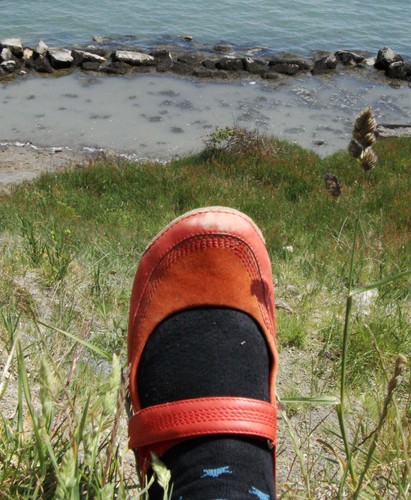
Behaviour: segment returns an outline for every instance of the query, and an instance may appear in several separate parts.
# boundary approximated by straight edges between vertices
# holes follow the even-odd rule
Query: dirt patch
[[[8,191],[12,185],[26,181],[32,180],[44,172],[56,172],[68,168],[82,167],[93,161],[102,154],[100,150],[88,150],[74,151],[67,148],[41,147],[36,146],[30,143],[0,143],[0,190]]]

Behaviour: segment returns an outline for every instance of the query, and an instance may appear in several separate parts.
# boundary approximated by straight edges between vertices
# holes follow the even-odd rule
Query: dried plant
[[[372,147],[376,140],[376,127],[377,129],[375,118],[371,108],[365,108],[357,117],[354,126],[353,133],[353,137],[349,145],[348,149],[353,158],[357,159],[364,171],[368,171],[375,167],[378,158]]]
[[[333,196],[337,197],[341,195],[341,188],[337,177],[334,175],[330,173],[325,173],[324,178],[325,186],[328,192]]]

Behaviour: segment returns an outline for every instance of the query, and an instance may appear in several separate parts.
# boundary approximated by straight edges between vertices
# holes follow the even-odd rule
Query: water
[[[392,88],[369,67],[368,77],[362,78],[352,72],[320,78],[308,74],[290,79],[287,84],[276,88],[250,79],[237,83],[203,83],[161,75],[142,75],[131,77],[94,77],[80,73],[56,79],[31,78],[0,85],[0,141],[28,141],[45,146],[60,146],[78,150],[82,147],[113,148],[137,158],[169,159],[175,155],[198,151],[202,146],[202,140],[216,127],[238,125],[259,130],[267,134],[285,138],[315,151],[322,156],[346,147],[355,115],[366,106],[372,106],[379,122],[409,124],[411,120],[411,93],[407,83],[400,83],[398,88]],[[18,2],[0,1],[1,13],[0,38],[21,37],[24,44],[37,44],[41,38],[49,45],[66,46],[91,43],[93,35],[111,37],[114,43],[148,48],[162,41],[210,47],[223,41],[238,47],[262,47],[275,52],[283,51],[308,55],[312,50],[361,49],[373,55],[383,46],[388,46],[404,56],[411,56],[411,9],[405,5],[410,0],[301,0],[207,0],[178,1],[174,0],[100,0],[96,2],[88,0],[22,0]],[[193,42],[182,41],[182,35],[193,35]]]
[[[324,50],[351,49],[375,52],[383,46],[389,46],[400,54],[411,56],[411,7],[408,0],[324,0],[261,0],[257,2],[249,0],[149,0],[101,0],[97,2],[89,0],[22,0],[18,2],[0,1],[1,13],[0,37],[20,36],[25,44],[35,44],[42,38],[46,43],[62,46],[90,43],[93,35],[107,36],[126,44],[148,47],[159,41],[184,35],[192,35],[196,43],[210,45],[224,41],[241,46],[253,46],[264,47],[272,50],[306,54],[313,50]]]
[[[68,147],[77,152],[82,147],[111,148],[137,159],[146,158],[167,160],[177,155],[200,151],[205,137],[216,127],[236,125],[258,130],[269,135],[285,138],[315,151],[322,156],[347,147],[352,130],[352,123],[359,111],[368,106],[373,107],[378,123],[411,123],[411,109],[410,89],[406,86],[395,88],[374,81],[353,76],[336,76],[319,79],[310,75],[294,78],[286,85],[275,88],[248,79],[240,84],[226,83],[202,83],[178,78],[154,75],[144,75],[137,77],[108,77],[94,78],[77,73],[60,79],[40,78],[30,79],[0,86],[0,105],[5,119],[0,121],[0,141],[31,141],[39,145]]]

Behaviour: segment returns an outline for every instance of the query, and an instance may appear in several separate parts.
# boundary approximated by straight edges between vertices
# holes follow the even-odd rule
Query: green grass
[[[307,383],[300,385],[303,396],[337,395],[345,303],[350,271],[349,258],[354,232],[356,210],[361,206],[361,219],[356,246],[353,287],[361,286],[410,268],[410,195],[411,139],[382,140],[375,148],[380,160],[364,181],[362,171],[348,153],[341,152],[323,160],[310,152],[288,143],[256,137],[245,137],[248,148],[205,149],[202,154],[163,165],[152,163],[141,165],[107,159],[87,168],[42,175],[38,180],[16,186],[10,194],[0,194],[0,343],[2,363],[11,358],[10,368],[2,402],[7,400],[7,411],[2,409],[0,456],[0,489],[9,498],[40,496],[46,498],[75,498],[79,491],[85,497],[110,498],[114,492],[123,498],[136,493],[137,479],[133,472],[131,452],[126,454],[125,425],[118,364],[113,367],[100,353],[116,354],[124,363],[129,294],[138,259],[149,240],[173,218],[190,209],[208,205],[227,205],[243,211],[252,217],[264,232],[272,262],[277,294],[294,312],[278,309],[278,341],[281,352],[291,350],[314,355],[314,361],[305,366]],[[367,311],[364,305],[353,306],[347,368],[347,391],[350,441],[360,443],[378,424],[388,381],[399,352],[409,357],[411,352],[409,276],[381,287]],[[406,498],[411,479],[406,472],[404,436],[410,433],[410,372],[405,370],[382,430],[374,458],[363,485],[366,496]],[[314,467],[303,467],[309,478],[311,497],[321,497],[325,482],[338,488],[340,475],[337,456],[345,454],[337,426],[324,425],[315,431],[335,450],[318,459]],[[297,482],[308,484],[295,464],[294,479],[281,489],[286,498],[304,497]],[[327,171],[337,175],[342,185],[342,195],[335,199],[324,189],[323,176]],[[353,451],[358,473],[362,470],[370,440]],[[94,351],[72,340],[60,331],[66,331],[92,344]],[[295,384],[284,380],[281,390],[284,395],[295,394]],[[351,494],[356,486],[347,479],[346,492]],[[297,405],[297,414],[312,411]],[[120,427],[113,433],[114,422]]]

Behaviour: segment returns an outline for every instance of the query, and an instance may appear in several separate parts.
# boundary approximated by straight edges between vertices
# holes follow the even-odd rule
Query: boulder
[[[58,70],[60,69],[64,69],[72,67],[74,60],[70,50],[66,49],[50,48],[47,53],[48,58],[53,68]]]
[[[16,67],[17,66],[15,61],[13,60],[8,60],[1,63],[0,66],[6,74],[7,73],[11,73],[15,71]]]
[[[193,74],[194,66],[191,64],[183,62],[175,61],[171,66],[171,70],[175,73],[181,75],[191,75]]]
[[[9,48],[14,56],[21,58],[23,55],[23,48],[21,40],[17,38],[11,38],[3,40],[0,44],[1,48]]]
[[[101,65],[99,69],[104,72],[108,74],[123,75],[129,72],[130,68],[131,67],[127,64],[119,61],[107,61],[107,62]]]
[[[34,50],[30,48],[25,48],[23,52],[23,60],[26,61],[32,59],[34,54]]]
[[[48,59],[44,56],[39,55],[37,52],[34,52],[33,57],[31,60],[26,61],[26,67],[34,70],[39,73],[46,73],[50,74],[53,73],[53,69]]]
[[[301,59],[275,58],[271,60],[270,59],[269,64],[270,68],[276,72],[288,75],[293,75],[300,71],[309,71],[310,67],[308,63]]]
[[[157,62],[156,69],[159,72],[165,72],[170,70],[173,63],[173,58],[169,50],[163,49],[159,49],[161,50],[155,50],[149,53],[153,57],[154,57]]]
[[[269,71],[271,70],[265,72],[260,76],[264,79],[273,80],[279,80],[280,78],[280,74],[274,71]]]
[[[94,71],[96,72],[100,70],[101,63],[97,62],[83,61],[80,65],[81,68],[86,71]]]
[[[35,50],[36,53],[42,56],[46,56],[49,48],[48,47],[46,43],[44,41],[40,40]]]
[[[132,66],[153,65],[155,64],[155,58],[151,55],[139,52],[133,51],[121,50],[117,50],[113,53],[112,57],[114,61],[128,64]]]
[[[7,47],[2,49],[0,55],[0,60],[3,62],[13,60],[12,52],[11,52],[10,48]]]
[[[347,51],[338,51],[334,54],[338,61],[344,65],[349,66],[362,66],[366,65],[366,59],[362,56],[353,52]]]
[[[216,64],[216,68],[220,70],[232,71],[236,71],[243,70],[243,61],[241,58],[231,57],[223,57],[223,58],[217,61]]]
[[[244,59],[243,57],[243,66],[244,70],[248,72],[253,74],[257,74],[261,75],[263,73],[267,71],[268,67],[265,61],[259,60],[255,60],[249,57],[245,57]]]
[[[74,49],[71,54],[72,54],[74,61],[75,64],[81,66],[85,63],[96,63],[101,64],[105,62],[106,62],[106,58],[94,53],[86,51]]]
[[[314,68],[310,70],[313,75],[327,73],[332,71],[336,69],[337,63],[337,59],[335,55],[334,54],[330,54],[330,55],[324,57],[314,62]]]
[[[287,75],[292,76],[296,74],[300,71],[300,69],[298,65],[291,62],[280,62],[273,64],[273,61],[270,61],[269,65],[272,71],[283,74]]]
[[[411,76],[411,65],[407,64],[402,61],[398,61],[391,64],[389,66],[385,71],[386,76],[390,78],[404,80],[408,80]]]
[[[387,70],[389,66],[393,63],[398,62],[403,62],[403,58],[399,55],[395,53],[392,49],[386,47],[378,50],[377,58],[374,64],[374,68],[381,70]]]
[[[228,45],[218,44],[213,47],[213,50],[216,52],[225,53],[230,52],[232,51],[232,47]]]
[[[216,61],[211,59],[207,59],[202,61],[202,66],[207,69],[211,70],[215,70],[216,68]]]

